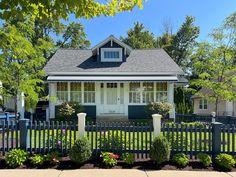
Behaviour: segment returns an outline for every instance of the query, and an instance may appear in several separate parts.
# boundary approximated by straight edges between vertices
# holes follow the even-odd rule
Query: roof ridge
[[[162,48],[143,48],[141,49],[132,49],[135,50],[165,50]]]
[[[90,50],[91,52],[91,49],[87,49],[73,48],[60,48],[57,50]]]

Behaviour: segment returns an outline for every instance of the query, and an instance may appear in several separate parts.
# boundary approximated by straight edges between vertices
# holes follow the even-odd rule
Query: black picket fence
[[[14,148],[21,148],[26,150],[31,153],[40,153],[45,154],[54,151],[61,152],[66,156],[78,137],[78,125],[71,122],[62,122],[52,121],[48,122],[42,121],[37,121],[31,122],[28,120],[23,119],[18,121],[0,121],[0,151],[4,154]],[[174,124],[163,123],[161,126],[161,132],[169,141],[171,145],[171,154],[179,152],[183,152],[190,156],[190,158],[196,157],[197,154],[201,152],[214,155],[222,152],[235,155],[236,149],[235,143],[236,139],[235,135],[236,129],[234,125],[226,125],[218,123],[206,124]],[[152,123],[129,123],[115,122],[109,123],[101,122],[97,123],[93,122],[88,122],[85,126],[86,136],[90,142],[91,148],[95,155],[99,155],[101,151],[107,151],[119,154],[126,153],[133,153],[139,158],[147,158],[154,138],[153,127]]]

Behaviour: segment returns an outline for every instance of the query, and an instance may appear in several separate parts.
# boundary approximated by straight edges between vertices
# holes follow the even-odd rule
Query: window
[[[121,62],[122,60],[122,48],[101,48],[101,61],[104,62]]]
[[[141,87],[140,83],[130,83],[129,86],[130,90],[129,91],[129,103],[140,103],[141,97],[141,89],[140,85]]]
[[[82,95],[81,90],[81,83],[71,83],[70,87],[71,89],[71,93],[70,91],[71,95],[71,101],[76,102],[80,102],[81,103],[82,102],[81,95]]]
[[[84,103],[95,103],[95,83],[93,82],[88,82],[84,83]]]
[[[159,102],[166,102],[167,100],[167,83],[156,83],[156,101]]]
[[[68,87],[66,82],[58,82],[57,85],[57,94],[56,92],[57,96],[57,97],[59,101],[63,101],[63,102],[68,100]]]
[[[154,83],[152,82],[146,82],[144,83],[143,84],[143,103],[149,103],[154,101]]]
[[[204,110],[208,109],[207,106],[208,108],[207,104],[207,100],[205,99],[200,99],[199,102],[199,109]]]

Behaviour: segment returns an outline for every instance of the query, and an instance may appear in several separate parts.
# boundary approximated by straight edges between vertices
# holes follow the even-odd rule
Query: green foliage
[[[7,154],[5,159],[7,164],[8,165],[13,168],[17,167],[18,166],[23,165],[23,163],[27,160],[28,156],[27,152],[23,151],[25,150],[18,149],[14,149],[9,152]]]
[[[193,106],[189,104],[185,103],[178,103],[176,106],[176,113],[181,114],[192,114],[193,112]]]
[[[57,116],[57,120],[65,120],[69,121],[73,120],[77,120],[77,114],[83,111],[83,109],[81,105],[77,102],[64,102],[60,105],[59,110],[59,115]]]
[[[154,161],[155,161],[157,165],[159,165],[164,162],[169,161],[170,157],[170,145],[168,141],[165,137],[161,136],[159,136],[155,138],[152,144],[152,146],[150,152],[150,158]]]
[[[172,161],[173,159],[173,162],[177,164],[179,167],[183,167],[187,166],[188,162],[189,164],[189,159],[187,157],[184,153],[178,153],[174,155]]]
[[[147,111],[147,113],[150,117],[153,114],[161,114],[164,118],[172,109],[172,105],[170,103],[164,102],[165,103],[159,102],[153,102],[149,103],[146,107]]]
[[[236,163],[234,159],[231,155],[222,153],[222,154],[217,155],[215,159],[216,164],[221,168],[225,170],[231,170],[232,168],[235,164]]]
[[[203,165],[205,167],[211,166],[212,162],[211,156],[207,155],[209,154],[199,153],[197,156],[197,157]]]
[[[99,157],[102,157],[102,160],[105,165],[108,166],[112,167],[116,165],[117,164],[117,160],[119,157],[119,156],[113,153],[109,152],[101,152],[101,156]]]
[[[92,153],[91,151],[91,147],[89,141],[85,138],[81,139],[76,140],[76,141],[70,151],[69,156],[71,160],[75,162],[80,164],[83,163],[91,158]]]
[[[120,150],[124,149],[126,143],[126,147],[128,144],[128,140],[125,141],[125,134],[123,132],[117,131],[119,132],[113,131],[108,132],[110,133],[106,132],[103,132],[103,134],[101,138],[101,143],[100,145],[101,149],[105,150],[109,149],[109,151],[114,152],[118,151],[116,150]],[[109,138],[109,142],[108,140]]]
[[[129,165],[130,165],[134,164],[135,160],[135,158],[134,154],[130,153],[126,153],[122,155],[122,161],[123,159],[125,163]]]
[[[136,22],[138,23],[135,23],[133,28],[128,30],[127,35],[127,37],[121,37],[121,40],[128,45],[135,49],[150,48],[154,48],[155,44],[155,39],[154,34],[144,28],[144,25],[142,23]]]
[[[61,154],[57,152],[50,152],[52,153],[48,153],[45,157],[45,161],[48,161],[50,164],[55,165],[59,164],[61,159]]]
[[[39,154],[34,154],[30,159],[32,164],[35,165],[42,165],[43,164],[45,160],[44,156],[43,156]]]

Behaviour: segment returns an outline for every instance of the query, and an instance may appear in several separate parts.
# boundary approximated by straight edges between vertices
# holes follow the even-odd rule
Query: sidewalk
[[[65,171],[57,170],[27,170],[21,169],[23,170],[0,170],[0,177],[200,177],[198,176],[205,177],[236,177],[236,172],[213,172],[191,171],[170,171],[172,170],[164,171],[165,170],[157,171],[153,171],[133,170],[120,169],[122,170],[114,169],[98,169],[82,170],[84,169],[76,170],[63,170]]]

